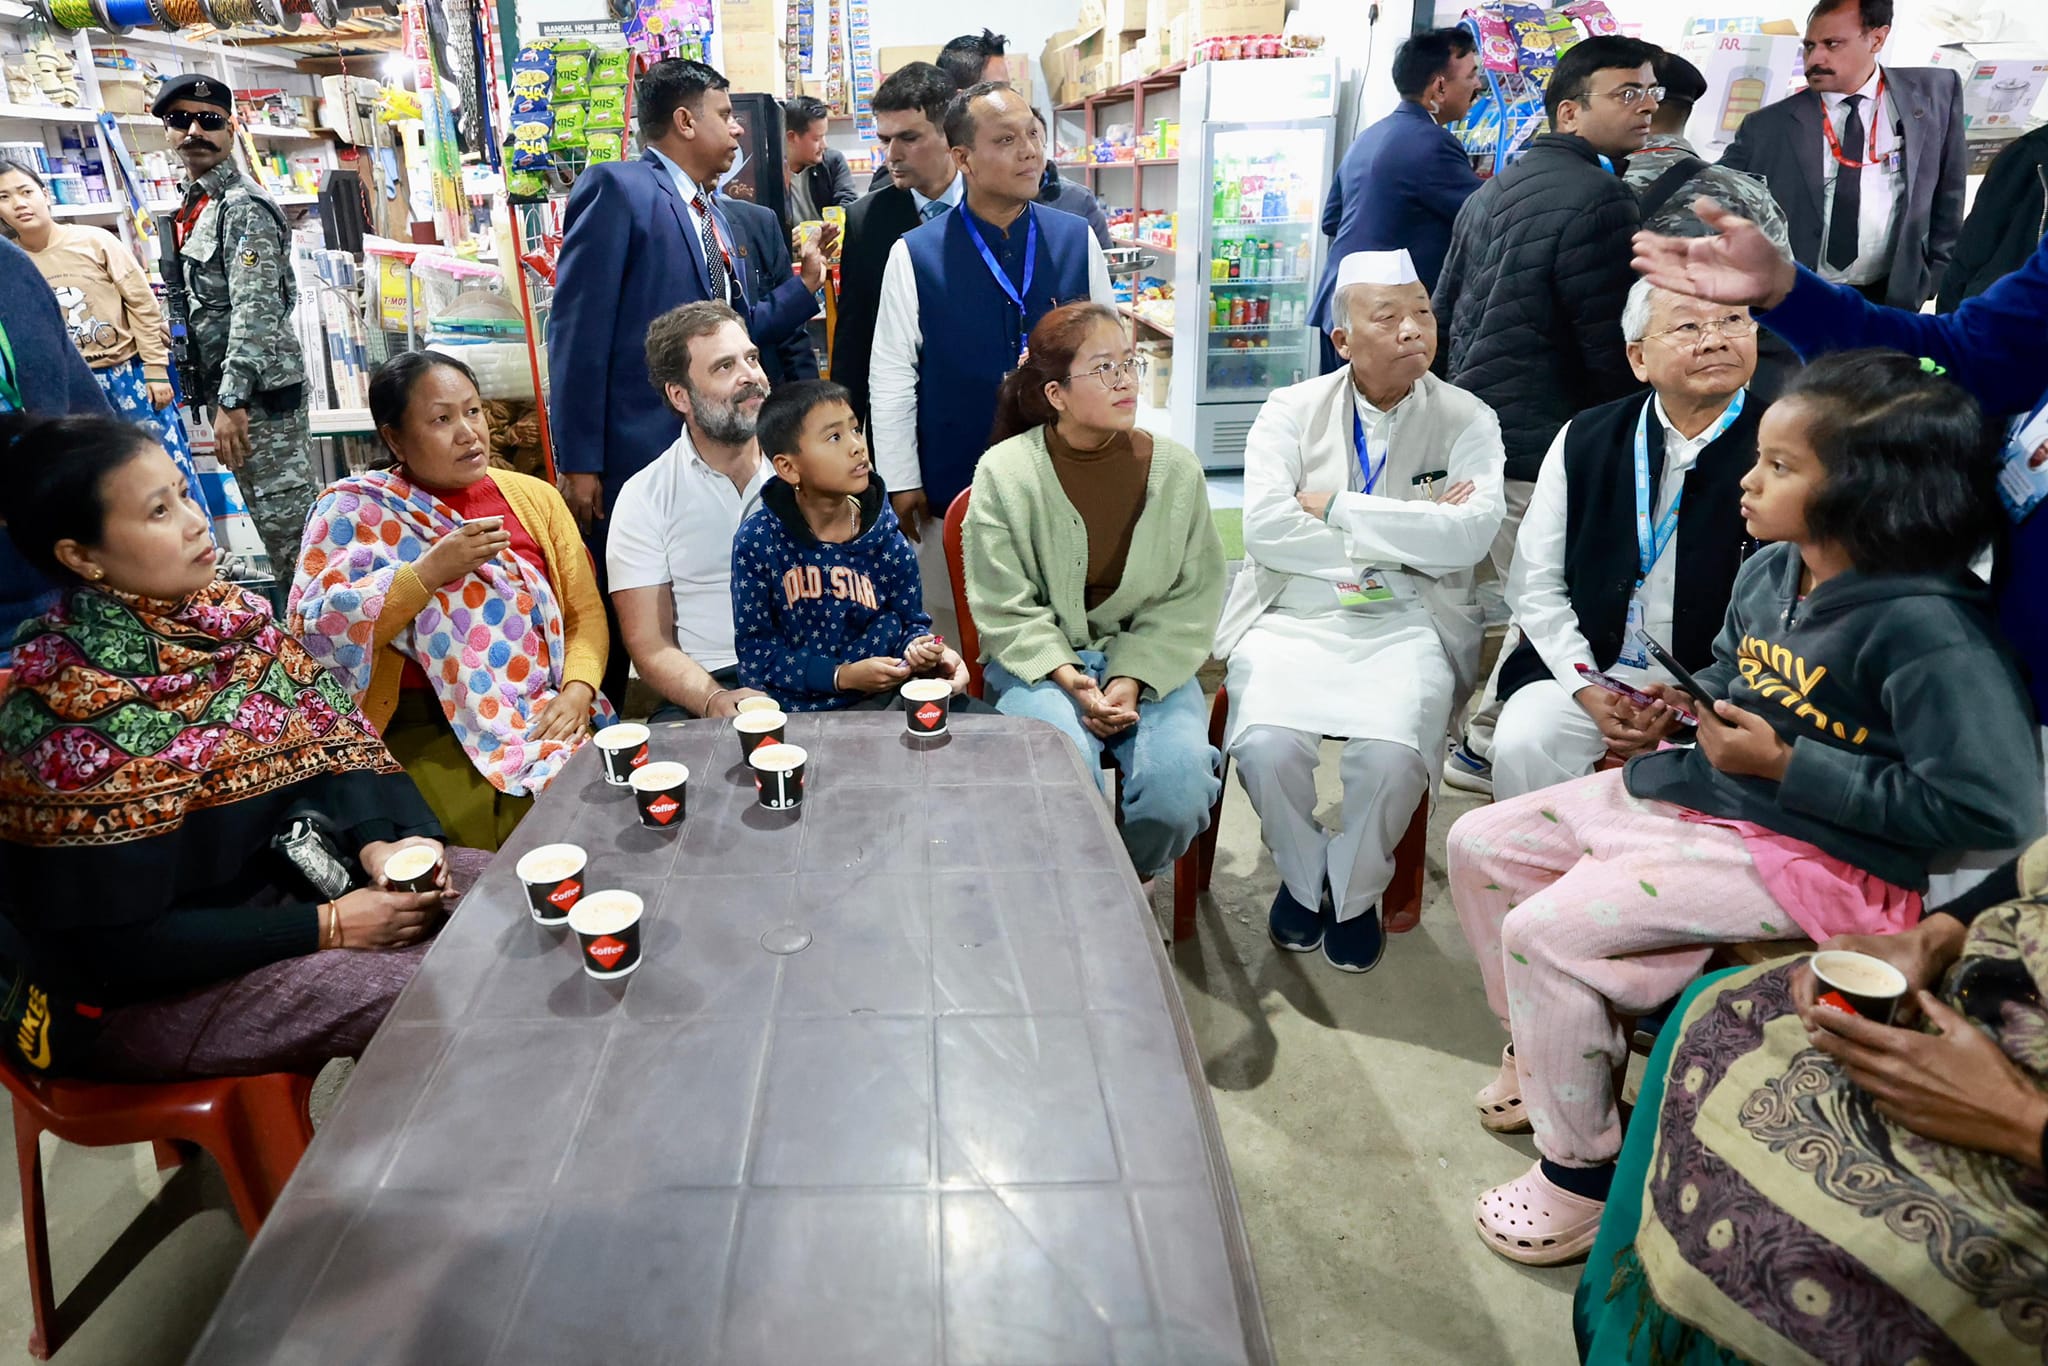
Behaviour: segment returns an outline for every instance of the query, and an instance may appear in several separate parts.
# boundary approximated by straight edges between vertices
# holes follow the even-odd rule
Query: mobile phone
[[[1632,688],[1611,674],[1605,674],[1579,663],[1579,677],[1597,688],[1603,688],[1620,696],[1625,696],[1638,707],[1649,707],[1660,699],[1637,688]],[[1700,725],[1700,719],[1682,707],[1670,707],[1678,719],[1687,725]]]
[[[1680,687],[1699,703],[1704,714],[1713,716],[1718,721],[1722,720],[1713,710],[1713,703],[1718,700],[1656,640],[1645,633],[1638,633],[1651,658],[1672,675]]]
[[[1623,697],[1637,705],[1646,707],[1656,703],[1660,700],[1605,673],[1581,663],[1575,666],[1581,678],[1587,683]],[[1685,709],[1673,707],[1673,711],[1684,725],[1697,725],[1697,718]]]

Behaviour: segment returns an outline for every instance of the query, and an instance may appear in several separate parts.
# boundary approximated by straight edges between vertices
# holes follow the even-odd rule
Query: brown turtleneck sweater
[[[1062,489],[1083,520],[1089,546],[1084,606],[1091,611],[1114,593],[1119,586],[1136,525],[1143,510],[1152,454],[1151,435],[1143,432],[1118,432],[1105,447],[1092,451],[1079,451],[1065,441],[1051,423],[1045,429],[1048,452]]]

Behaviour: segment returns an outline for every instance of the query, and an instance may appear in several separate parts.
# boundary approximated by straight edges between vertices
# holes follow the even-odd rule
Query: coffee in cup
[[[685,798],[689,769],[683,764],[665,761],[648,764],[634,771],[630,782],[642,824],[652,829],[665,830],[679,828],[685,817]]]
[[[765,745],[779,744],[783,740],[788,718],[778,709],[745,711],[735,716],[733,724],[738,734],[743,760]]]
[[[383,877],[394,889],[415,893],[423,893],[437,890],[436,870],[440,862],[440,852],[427,846],[413,845],[400,849],[388,857],[383,869]]]
[[[626,786],[633,771],[649,761],[649,729],[644,725],[628,722],[615,724],[601,729],[593,738],[603,760],[606,783],[611,785]]]
[[[768,711],[781,711],[780,704],[775,698],[764,695],[756,695],[741,699],[735,705],[738,714]]]
[[[900,689],[908,733],[917,736],[936,736],[946,733],[953,686],[946,679],[927,679],[908,680]]]
[[[749,758],[754,774],[760,805],[769,809],[787,810],[799,807],[803,799],[803,784],[808,755],[804,748],[793,744],[779,743],[756,749]]]
[[[536,848],[521,858],[515,866],[515,872],[524,887],[533,919],[544,925],[557,925],[563,923],[582,896],[587,855],[581,847],[571,844],[551,844]]]
[[[952,685],[943,678],[913,678],[896,690],[903,695],[903,723],[912,735],[944,735],[946,731],[946,709],[952,705]]]
[[[1883,959],[1853,951],[1829,950],[1813,954],[1811,966],[1820,985],[1818,1001],[1883,1024],[1891,1024],[1899,1003],[1908,991],[1909,983],[1901,971]]]
[[[608,980],[628,976],[641,962],[640,922],[644,907],[640,896],[625,890],[602,890],[583,897],[569,913],[568,922],[577,939],[585,973],[594,978]]]

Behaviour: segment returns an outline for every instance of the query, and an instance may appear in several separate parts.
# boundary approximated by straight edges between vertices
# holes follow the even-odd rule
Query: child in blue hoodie
[[[888,706],[903,683],[917,675],[945,677],[953,684],[956,708],[968,678],[960,655],[930,633],[915,553],[901,532],[882,483],[872,472],[865,442],[846,389],[832,382],[811,380],[776,387],[764,403],[757,422],[757,441],[779,477],[763,486],[762,505],[742,525],[734,541],[732,576],[733,612],[740,684],[768,693],[790,712]]]

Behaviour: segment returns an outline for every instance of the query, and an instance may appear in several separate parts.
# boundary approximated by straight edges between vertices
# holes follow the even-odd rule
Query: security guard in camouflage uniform
[[[318,490],[310,460],[304,360],[290,317],[297,297],[290,264],[289,234],[282,212],[259,185],[239,170],[232,157],[235,129],[232,90],[212,76],[187,74],[165,81],[151,109],[189,173],[173,223],[174,242],[183,288],[171,287],[173,323],[179,321],[181,295],[188,345],[184,370],[192,403],[212,406],[216,455],[236,478],[265,548],[279,593],[293,580],[305,521]]]

